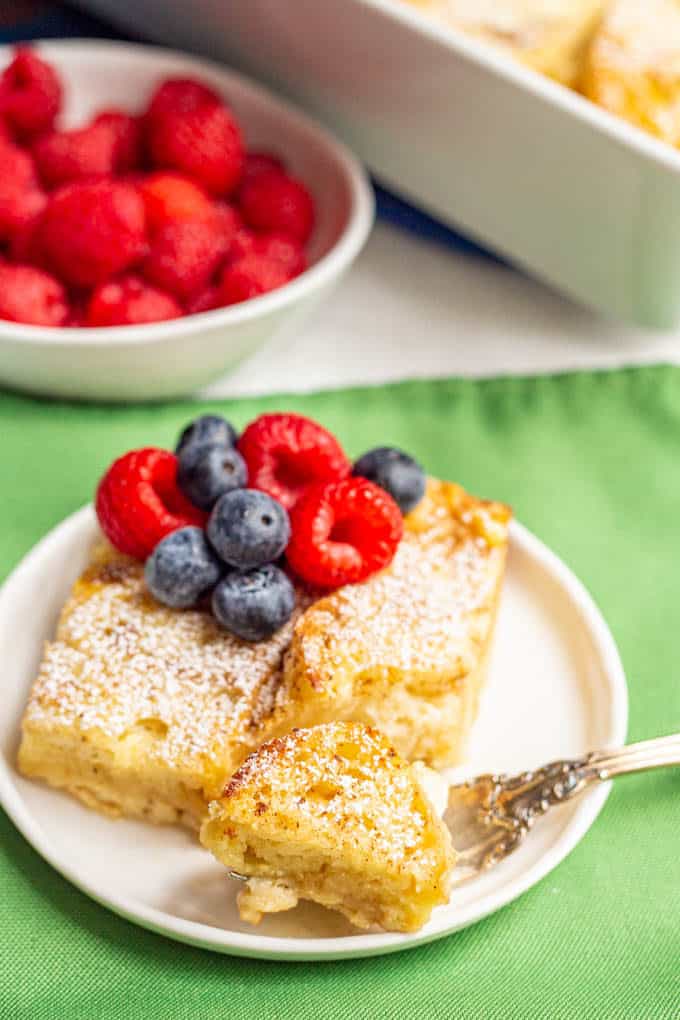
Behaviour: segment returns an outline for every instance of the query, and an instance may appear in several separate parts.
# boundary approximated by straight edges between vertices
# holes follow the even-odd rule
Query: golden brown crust
[[[379,925],[392,930],[414,930],[425,922],[434,906],[447,900],[454,856],[448,831],[442,824],[413,767],[404,761],[377,730],[354,723],[332,723],[308,729],[296,729],[286,736],[266,743],[245,760],[220,799],[210,804],[210,815],[202,827],[201,840],[223,864],[241,874],[270,881],[274,888],[269,890],[262,882],[256,889],[258,909],[254,909],[253,895],[245,895],[248,918],[256,921],[258,912],[290,908],[298,897],[311,899],[341,911],[359,926]],[[293,894],[281,900],[282,888]],[[273,906],[268,905],[268,893],[274,893]]]

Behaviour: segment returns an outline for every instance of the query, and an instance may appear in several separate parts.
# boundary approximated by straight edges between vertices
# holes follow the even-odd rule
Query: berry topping
[[[192,178],[212,194],[226,196],[234,189],[240,178],[243,166],[244,148],[240,130],[232,114],[224,106],[204,105],[186,112],[168,111],[154,116],[149,121],[148,139],[150,154],[156,166],[180,171]]]
[[[377,484],[391,495],[404,515],[414,509],[424,496],[426,482],[424,470],[414,459],[399,449],[387,447],[379,447],[369,451],[356,461],[353,468],[353,475],[363,477]]]
[[[309,239],[314,223],[314,203],[309,191],[301,182],[284,174],[270,173],[257,175],[243,186],[239,194],[240,209],[246,223],[258,231],[274,231],[290,236],[303,244]]]
[[[361,581],[390,564],[403,533],[403,518],[396,503],[384,490],[364,479],[350,478],[343,481],[312,486],[303,495],[291,513],[292,536],[287,549],[287,558],[294,571],[309,584],[323,588],[330,588]]]
[[[241,570],[247,570],[275,560],[284,552],[290,537],[290,525],[288,515],[282,505],[265,493],[252,489],[237,489],[221,497],[216,504],[208,520],[207,529],[208,538],[216,552],[224,562]]]
[[[226,305],[230,305],[254,298],[283,286],[292,278],[292,274],[281,261],[267,257],[249,253],[225,268],[222,278],[220,290],[221,302]]]
[[[333,435],[313,420],[297,414],[266,414],[259,417],[248,426],[239,440],[238,447],[247,464],[250,486],[266,492],[288,509],[292,508],[308,486],[313,483],[341,480],[350,473],[351,466],[340,445]]]
[[[181,454],[189,444],[210,444],[231,447],[236,445],[238,436],[233,426],[221,416],[208,414],[199,417],[189,424],[180,434],[175,450],[177,457]]]
[[[43,326],[61,326],[66,324],[69,310],[65,290],[56,279],[45,272],[31,266],[0,264],[0,318],[12,321]]]
[[[146,283],[135,275],[127,275],[116,280],[102,284],[94,290],[86,311],[86,325],[92,327],[141,324],[168,320],[182,316],[182,309],[172,296]]]
[[[103,282],[137,262],[146,252],[145,216],[143,202],[136,189],[128,184],[110,180],[78,183],[63,186],[52,195],[40,222],[38,242],[49,266],[63,280],[76,286],[93,286]]]
[[[141,183],[140,192],[144,201],[149,229],[154,231],[165,224],[188,220],[209,220],[215,216],[215,207],[205,191],[188,178],[180,174],[162,172],[152,174]]]
[[[206,516],[186,499],[177,485],[177,458],[170,452],[155,448],[145,448],[127,453],[115,461],[98,484],[95,505],[100,525],[107,538],[120,552],[142,560],[148,556],[163,537],[180,528],[190,525],[203,526]]]
[[[221,496],[235,489],[242,489],[247,483],[247,469],[244,460],[235,448],[217,444],[212,445],[195,443],[189,443],[179,455],[178,484],[191,503],[209,512]]]
[[[18,47],[13,60],[0,76],[0,115],[15,134],[24,140],[28,140],[51,129],[61,104],[61,86],[56,72],[32,50],[26,47]]]
[[[153,118],[158,115],[168,112],[187,113],[204,106],[217,106],[222,105],[222,100],[216,92],[197,80],[186,78],[173,78],[163,81],[152,96],[147,113],[147,118]]]
[[[174,295],[179,301],[188,301],[206,289],[224,256],[225,249],[224,240],[217,217],[207,220],[192,220],[165,223],[156,233],[151,243],[149,254],[143,266],[144,275],[150,282]]]
[[[292,584],[284,572],[273,564],[269,564],[245,573],[234,572],[228,575],[215,587],[212,598],[212,609],[215,617],[221,625],[244,640],[254,642],[269,638],[289,620],[295,607],[295,594]]]
[[[145,578],[148,588],[158,601],[170,607],[180,609],[192,607],[217,584],[225,570],[211,548],[201,528],[190,526],[173,531],[157,544],[145,565]]]
[[[33,146],[33,155],[43,184],[49,189],[79,179],[112,175],[114,170],[116,150],[118,142],[115,131],[108,124],[91,124],[85,128],[68,131],[55,131],[40,138]]]

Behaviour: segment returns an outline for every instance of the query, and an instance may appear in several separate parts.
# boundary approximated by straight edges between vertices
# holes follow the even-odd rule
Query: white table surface
[[[603,319],[512,269],[419,239],[393,226],[379,223],[360,258],[340,286],[297,334],[268,346],[206,392],[213,396],[231,396],[287,391],[304,391],[419,377],[528,374],[661,361],[680,361],[680,330],[673,334],[652,333]]]

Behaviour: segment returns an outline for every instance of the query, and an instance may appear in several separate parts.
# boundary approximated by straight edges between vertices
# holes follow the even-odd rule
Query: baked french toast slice
[[[268,641],[250,645],[225,631],[207,611],[179,611],[163,607],[146,589],[143,564],[120,554],[102,540],[95,547],[88,567],[75,584],[61,614],[54,641],[49,642],[23,718],[18,763],[20,771],[64,789],[107,815],[138,817],[158,823],[179,822],[196,828],[205,812],[207,800],[221,792],[226,779],[258,743],[258,727],[271,711],[274,690],[280,682],[282,661],[292,633],[292,621]]]
[[[343,913],[354,925],[363,928],[376,926],[393,931],[414,931],[426,923],[434,907],[447,901],[455,858],[449,834],[428,795],[419,768],[404,761],[378,731],[355,723],[331,723],[309,729],[300,729],[264,744],[245,761],[217,800],[212,802],[201,830],[201,841],[224,866],[250,879],[237,898],[242,919],[258,924],[262,914],[289,909],[306,898]]]
[[[298,588],[294,617],[272,638],[250,645],[221,628],[207,611],[168,609],[157,602],[146,589],[143,565],[100,542],[62,611],[54,641],[49,642],[23,718],[18,764],[23,774],[48,781],[104,813],[198,826],[207,808],[246,756],[264,741],[298,726],[344,718],[381,727],[401,755],[439,766],[459,760],[475,716],[503,573],[510,513],[505,505],[475,500],[456,485],[430,480],[424,500],[405,520],[405,536],[390,567],[360,584],[344,587],[321,599]]]
[[[270,728],[276,734],[341,718],[378,727],[402,756],[439,768],[460,762],[477,711],[504,573],[510,512],[504,504],[476,500],[456,484],[429,479],[424,500],[405,519],[405,533],[390,567],[359,585],[346,586],[313,603],[296,621],[281,683],[277,690]]]

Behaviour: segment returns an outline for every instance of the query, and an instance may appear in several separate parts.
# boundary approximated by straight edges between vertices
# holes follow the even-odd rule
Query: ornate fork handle
[[[675,765],[680,767],[680,733],[627,746],[620,749],[594,752],[580,759],[556,761],[540,768],[513,776],[487,774],[450,789],[447,816],[460,856],[459,882],[492,866],[516,849],[533,826],[552,806],[563,803],[582,793],[589,786],[622,775]]]

